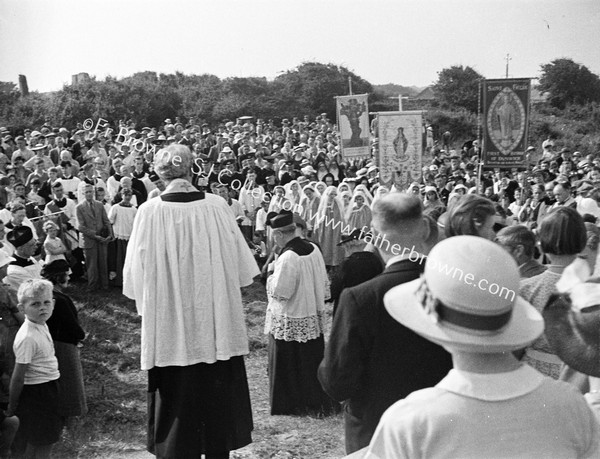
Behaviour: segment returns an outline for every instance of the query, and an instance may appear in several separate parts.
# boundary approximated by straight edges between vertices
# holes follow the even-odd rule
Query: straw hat
[[[600,377],[600,279],[589,280],[589,265],[583,259],[577,259],[565,269],[561,278],[557,285],[558,294],[553,295],[548,302],[543,312],[543,316],[546,323],[546,336],[553,350],[559,358],[576,371],[595,377]]]
[[[432,250],[426,263],[424,274],[420,279],[400,285],[388,291],[384,298],[385,307],[394,319],[429,340],[448,348],[469,352],[490,353],[510,351],[525,348],[543,334],[544,324],[542,317],[531,305],[518,295],[519,287],[519,274],[517,264],[510,255],[498,245],[483,238],[472,236],[455,236],[439,242]]]

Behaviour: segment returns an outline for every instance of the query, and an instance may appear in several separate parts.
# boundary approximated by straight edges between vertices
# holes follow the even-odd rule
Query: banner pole
[[[476,190],[478,194],[480,189],[482,171],[483,165],[483,146],[481,138],[482,118],[483,117],[482,112],[481,104],[482,94],[482,85],[481,78],[478,82],[478,120],[477,137],[479,149],[478,158],[478,174],[476,184]]]
[[[349,95],[353,95],[352,84],[352,79],[349,75],[348,79],[349,91]]]

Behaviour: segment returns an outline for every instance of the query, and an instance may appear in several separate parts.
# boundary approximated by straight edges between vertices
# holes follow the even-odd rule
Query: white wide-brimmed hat
[[[434,246],[426,262],[424,273],[420,279],[400,285],[388,291],[384,298],[385,307],[394,319],[429,340],[448,348],[467,352],[490,353],[510,351],[524,348],[533,342],[544,332],[544,322],[540,313],[519,295],[519,272],[515,261],[502,247],[484,238],[472,236],[456,236],[444,240]]]

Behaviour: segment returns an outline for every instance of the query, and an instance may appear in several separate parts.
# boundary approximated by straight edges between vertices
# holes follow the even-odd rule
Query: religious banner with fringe
[[[483,122],[484,134],[483,155],[484,167],[490,167],[508,168],[524,166],[528,139],[528,130],[530,107],[530,100],[531,80],[527,78],[520,79],[504,79],[486,80],[483,84]]]
[[[390,188],[394,185],[397,191],[407,190],[411,182],[420,182],[422,174],[423,139],[422,130],[422,111],[404,111],[402,112],[378,112],[378,134],[379,144],[378,155],[379,177],[380,185]]]
[[[336,97],[337,122],[339,127],[341,140],[340,145],[343,158],[347,160],[351,160],[366,159],[370,158],[370,147],[369,143],[370,137],[368,104],[368,94],[359,94],[361,95],[340,96]]]

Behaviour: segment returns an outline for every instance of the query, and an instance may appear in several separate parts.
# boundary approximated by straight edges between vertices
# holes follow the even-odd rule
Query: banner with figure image
[[[378,132],[379,146],[378,153],[379,179],[380,185],[390,188],[393,184],[398,191],[405,191],[413,181],[420,181],[422,173],[422,157],[423,151],[422,128],[422,111],[406,111],[402,112],[378,112]]]
[[[369,121],[368,98],[367,94],[360,95],[340,96],[336,98],[337,123],[340,131],[342,156],[347,160],[370,158],[370,147],[369,142],[370,136]]]
[[[530,79],[497,79],[495,80],[486,80],[483,84],[484,146],[483,160],[486,167],[495,167],[506,168],[524,166],[528,139],[528,130],[530,107],[530,97],[531,83]]]

